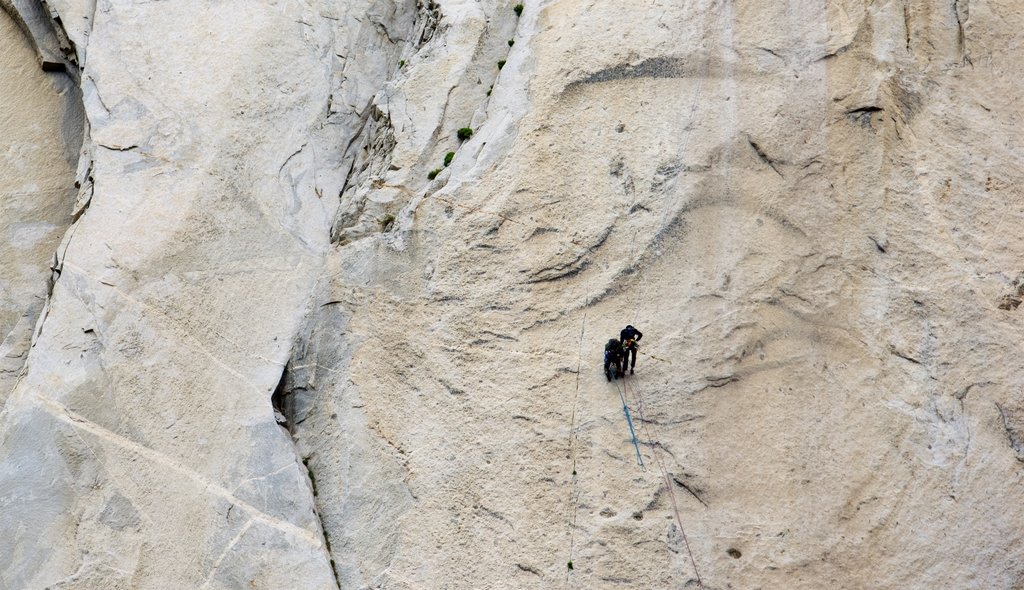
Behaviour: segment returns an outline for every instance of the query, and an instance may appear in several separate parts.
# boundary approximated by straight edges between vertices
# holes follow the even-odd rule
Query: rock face
[[[1019,62],[1024,13],[1011,1],[770,3],[543,2],[395,1],[155,2],[52,0],[47,5],[8,3],[32,36],[37,63],[23,44],[19,63],[63,64],[80,87],[87,122],[74,199],[71,174],[41,176],[59,199],[6,216],[31,171],[5,169],[2,295],[7,399],[0,417],[0,531],[0,588],[998,588],[1024,585],[1024,511],[1019,501],[1024,463],[1024,365],[1014,352],[1022,334],[1023,242],[1011,229],[1024,210],[1019,197]],[[31,166],[70,171],[78,145],[61,137],[72,112],[36,72],[29,94],[55,97],[7,123],[50,121],[23,142],[59,161]],[[609,384],[600,370],[601,347],[627,323],[644,331],[636,374]]]
[[[41,72],[29,39],[19,29],[15,21],[0,10],[0,104],[4,105],[0,118],[5,151],[0,158],[0,271],[0,405],[5,399],[25,361],[34,326],[47,296],[49,269],[59,242],[71,223],[72,205],[75,199],[74,179],[83,126],[80,96],[74,83],[67,75]]]

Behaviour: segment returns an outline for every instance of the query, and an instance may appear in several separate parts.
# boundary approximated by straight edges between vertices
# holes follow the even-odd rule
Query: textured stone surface
[[[0,102],[0,133],[4,138],[4,152],[0,157],[0,299],[0,407],[7,396],[25,360],[33,329],[47,294],[49,271],[57,245],[70,224],[75,192],[74,175],[83,124],[79,94],[71,79],[64,75],[40,71],[36,56],[28,39],[5,12],[0,11]]]
[[[56,283],[25,373],[5,406],[0,477],[2,530],[12,531],[0,553],[0,567],[9,586],[172,588],[287,587],[295,578],[311,589],[334,584],[312,503],[309,482],[285,432],[276,425],[270,401],[313,286],[319,278],[329,225],[314,186],[314,139],[327,100],[330,52],[313,50],[328,32],[302,27],[305,8],[297,4],[255,9],[248,3],[206,5],[102,3],[94,14],[82,77],[84,103],[90,125],[92,193],[88,208],[64,239]]]
[[[736,588],[1018,588],[1024,579],[1020,494],[1024,460],[1023,365],[1018,359],[1024,244],[1012,229],[1022,215],[1017,64],[1024,13],[1014,2],[736,2],[527,2],[521,17],[505,2],[281,2],[273,5],[51,1],[75,47],[89,128],[81,215],[59,250],[58,278],[23,375],[0,416],[0,531],[0,583],[11,588],[695,588]],[[600,372],[601,346],[629,322],[645,332],[637,374],[611,386]],[[644,468],[638,465],[620,399],[632,412]]]

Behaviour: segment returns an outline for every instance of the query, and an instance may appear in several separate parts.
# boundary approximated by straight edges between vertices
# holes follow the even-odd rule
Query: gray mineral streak
[[[1024,584],[1024,362],[1021,358],[1024,239],[1014,229],[1024,215],[1019,66],[1024,54],[1024,9],[1015,1],[842,0],[815,2],[531,0],[517,16],[513,2],[486,0],[310,0],[250,1],[0,0],[0,128],[0,440],[0,589],[662,589],[1018,589]],[[600,370],[603,345],[628,323],[644,332],[636,374],[610,384]]]

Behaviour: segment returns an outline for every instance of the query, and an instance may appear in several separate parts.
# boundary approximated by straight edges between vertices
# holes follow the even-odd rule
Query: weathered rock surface
[[[34,327],[47,295],[49,271],[58,243],[70,224],[75,194],[75,169],[82,132],[81,100],[77,88],[67,75],[41,72],[29,39],[5,12],[0,11],[0,105],[0,133],[4,138],[4,152],[0,158],[0,316],[0,406],[6,398],[25,360]]]
[[[1022,334],[1023,242],[1011,229],[1023,215],[1017,76],[1024,12],[1015,2],[735,2],[530,2],[518,16],[509,2],[445,1],[135,3],[122,0],[52,0],[74,55],[88,121],[77,219],[57,250],[56,279],[30,352],[0,418],[0,531],[0,588],[888,588],[1017,588],[1024,584],[1024,510],[1019,501],[1024,470],[1024,365],[1014,352]],[[602,344],[629,322],[645,332],[636,374],[612,386],[599,371]],[[636,427],[641,468],[621,405],[624,398]]]

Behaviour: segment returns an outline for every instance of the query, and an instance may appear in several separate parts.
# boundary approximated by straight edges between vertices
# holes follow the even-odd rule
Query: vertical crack
[[[329,534],[327,529],[324,525],[317,506],[317,502],[319,497],[314,471],[310,464],[313,455],[311,455],[302,459],[302,463],[305,468],[307,476],[313,497],[313,510],[316,517],[318,526],[320,530],[324,547],[326,551],[332,573],[336,586],[340,589],[341,585],[336,563],[334,559]]]
[[[969,0],[953,0],[953,11],[957,26],[958,32],[957,44],[959,53],[961,54],[961,65],[973,65],[968,53],[966,46],[966,40],[964,27],[969,17]]]
[[[905,34],[905,46],[908,53],[912,53],[911,42],[911,21],[909,4],[904,2],[903,11]]]
[[[1024,439],[1011,423],[1011,417],[1005,409],[998,403],[994,403],[995,406],[1001,417],[1003,427],[1005,431],[1009,445],[1014,452],[1018,461],[1024,463]]]
[[[311,507],[319,529],[322,543],[328,559],[332,575],[335,581],[336,587],[340,589],[341,585],[331,546],[330,537],[327,529],[324,525],[318,506],[319,492],[315,473],[311,464],[313,455],[303,457],[300,451],[294,442],[294,435],[296,428],[303,420],[298,411],[297,397],[296,393],[304,388],[296,387],[293,372],[289,369],[293,366],[295,351],[293,351],[292,356],[282,371],[282,375],[271,397],[271,401],[278,424],[288,431],[296,459],[301,461],[312,497]]]

